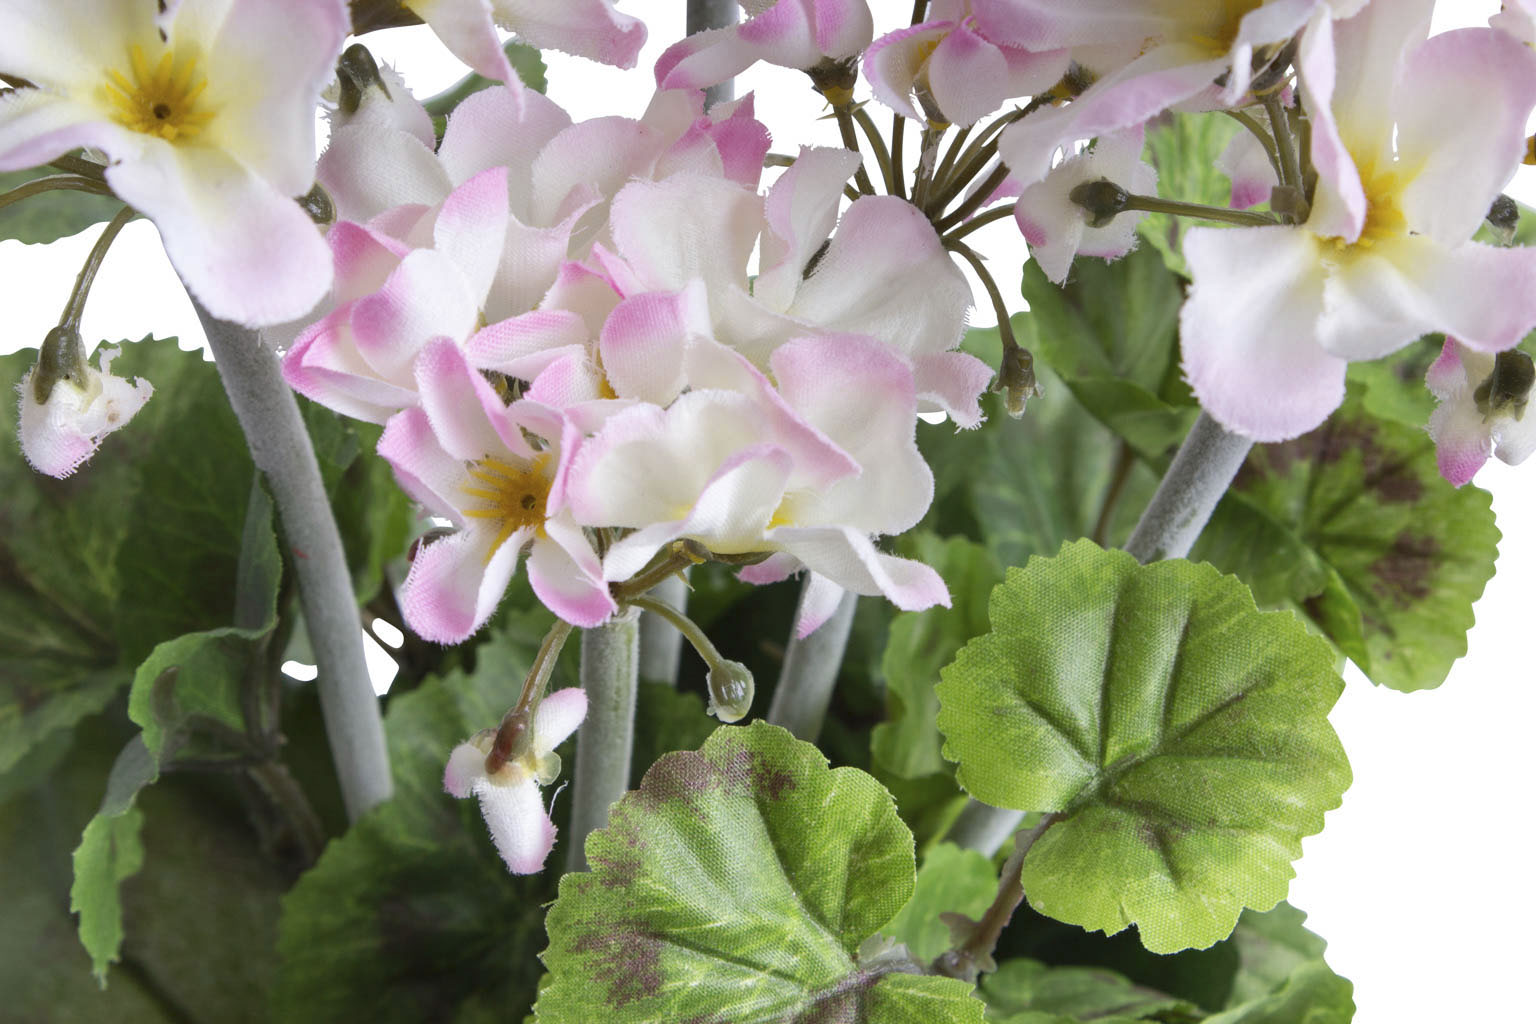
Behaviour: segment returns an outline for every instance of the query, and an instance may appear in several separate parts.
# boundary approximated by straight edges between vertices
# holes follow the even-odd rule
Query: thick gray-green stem
[[[738,0],[687,0],[686,33],[690,35],[707,30],[726,27],[736,24],[738,17]],[[705,90],[706,109],[719,102],[729,101],[734,95],[733,80],[728,79]]]
[[[857,594],[845,592],[831,617],[816,630],[804,638],[791,637],[768,716],[768,722],[786,728],[799,739],[814,742],[819,735],[844,656],[857,602]],[[807,574],[800,601],[802,608],[811,585],[811,576]]]
[[[1202,410],[1125,545],[1125,550],[1143,563],[1186,556],[1250,451],[1253,441],[1230,433]],[[959,817],[949,835],[956,844],[992,855],[1019,826],[1023,812],[996,808],[972,799]]]
[[[1183,557],[1188,553],[1253,446],[1252,440],[1228,432],[1203,410],[1184,441],[1125,546],[1125,550],[1143,563]]]
[[[664,618],[650,611],[641,613],[639,675],[642,680],[676,686],[683,638],[682,634]],[[657,584],[648,592],[650,596],[679,611],[685,611],[689,589],[686,579],[680,575],[673,575]]]
[[[639,659],[639,610],[630,608],[616,616],[605,625],[582,631],[580,649],[580,681],[588,699],[588,713],[578,732],[568,843],[568,870],[581,871],[588,869],[584,847],[587,835],[606,825],[610,807],[627,791],[633,745]]]
[[[194,301],[229,400],[245,434],[255,465],[265,475],[276,504],[285,541],[293,555],[301,604],[318,669],[317,686],[329,744],[349,821],[392,796],[393,788],[379,705],[365,662],[361,623],[341,540],[312,446],[293,394],[283,380],[276,355],[250,329],[216,319]]]

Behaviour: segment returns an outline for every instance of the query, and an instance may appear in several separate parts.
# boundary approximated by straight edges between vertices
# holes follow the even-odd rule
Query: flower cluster
[[[958,351],[970,293],[928,221],[907,202],[867,196],[838,211],[857,158],[847,151],[807,149],[764,195],[758,188],[768,137],[748,98],[704,112],[698,92],[661,89],[641,119],[605,118],[575,124],[543,95],[490,88],[460,105],[435,148],[423,114],[395,89],[338,126],[319,171],[341,217],[329,233],[336,269],[332,309],[301,332],[284,357],[284,373],[294,388],[348,415],[387,424],[379,447],[405,489],[454,532],[419,549],[400,597],[407,620],[424,638],[457,643],[489,619],[524,553],[530,582],[543,603],[572,624],[594,627],[617,610],[610,585],[630,579],[680,543],[751,563],[741,575],[760,583],[808,570],[817,582],[798,628],[807,633],[830,614],[842,589],[885,595],[903,609],[948,602],[944,584],[929,567],[879,551],[874,540],[912,527],[930,504],[933,478],[914,444],[918,410],[947,411],[960,425],[975,425],[990,368]],[[385,153],[390,174],[370,174]]]

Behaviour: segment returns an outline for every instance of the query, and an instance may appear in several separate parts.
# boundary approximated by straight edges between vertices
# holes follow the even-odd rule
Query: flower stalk
[[[276,355],[261,343],[254,330],[214,318],[194,297],[193,304],[205,330],[221,379],[259,470],[267,477],[279,512],[285,542],[293,552],[302,608],[319,670],[317,684],[327,736],[349,820],[353,821],[392,795],[393,788],[380,711],[364,658],[363,632],[340,537],[323,484],[315,454],[292,392],[283,380]]]
[[[586,871],[585,837],[606,825],[610,808],[628,788],[633,743],[639,660],[639,612],[635,607],[618,612],[607,624],[581,632],[580,682],[588,700],[588,714],[578,734],[567,866],[570,871]]]
[[[791,637],[768,715],[768,722],[786,728],[799,739],[814,742],[819,734],[844,657],[856,607],[857,594],[845,591],[830,618],[806,637]],[[796,615],[799,622],[812,584],[812,577],[807,573]]]

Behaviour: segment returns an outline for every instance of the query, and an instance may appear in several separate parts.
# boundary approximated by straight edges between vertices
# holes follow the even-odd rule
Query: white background
[[[1439,690],[1406,695],[1374,687],[1350,666],[1346,691],[1331,716],[1353,763],[1355,782],[1322,834],[1306,841],[1290,900],[1311,915],[1309,925],[1329,941],[1329,963],[1356,983],[1357,1019],[1365,1024],[1536,1019],[1528,995],[1536,896],[1527,814],[1532,805],[1529,740],[1536,717],[1536,673],[1531,668],[1536,626],[1536,463],[1513,469],[1491,461],[1476,481],[1491,492],[1503,537],[1497,575],[1478,604],[1468,652]],[[86,340],[178,336],[186,349],[201,346],[202,334],[148,223],[139,221],[125,229],[99,276],[83,321]],[[1,353],[35,345],[56,321],[81,262],[100,228],[47,247],[0,242]],[[579,119],[614,113],[638,116],[653,88],[649,69],[659,51],[683,34],[682,0],[643,4],[630,0],[623,6],[647,19],[651,39],[636,70],[625,72],[549,53],[549,94]],[[836,131],[801,74],[759,67],[739,79],[739,90],[756,89],[758,115],[774,131],[776,151],[792,153],[804,143],[837,144]],[[453,83],[464,71],[424,29],[402,29],[368,37],[374,53],[395,63],[420,97]],[[1011,282],[1026,252],[1010,220],[980,230],[971,244],[990,256],[1005,295],[1023,307]],[[1441,0],[1435,30],[1482,23],[1498,8],[1496,0]],[[909,0],[872,0],[879,32],[892,28],[911,11]],[[1536,169],[1524,168],[1509,191],[1536,206]],[[974,324],[995,322],[980,290]]]

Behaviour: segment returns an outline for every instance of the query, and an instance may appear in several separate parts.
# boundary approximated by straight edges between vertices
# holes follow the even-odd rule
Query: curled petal
[[[499,785],[491,781],[482,782],[475,787],[475,795],[479,798],[482,814],[497,850],[513,874],[535,874],[542,870],[555,841],[556,829],[544,807],[539,786],[529,778],[512,785]]]
[[[485,753],[470,743],[461,743],[454,748],[445,766],[443,778],[443,788],[446,793],[460,799],[470,797],[476,784],[483,784],[486,778],[485,767]]]
[[[529,580],[539,600],[559,617],[581,628],[593,628],[608,620],[618,609],[604,578],[602,564],[583,531],[566,517],[554,517],[545,522],[542,535],[534,540],[528,560]]]
[[[947,588],[938,573],[924,563],[880,553],[867,535],[848,527],[783,527],[770,532],[769,539],[800,560],[808,569],[844,589],[865,595],[883,595],[901,610],[919,610],[937,605],[949,607],[951,602]]]

